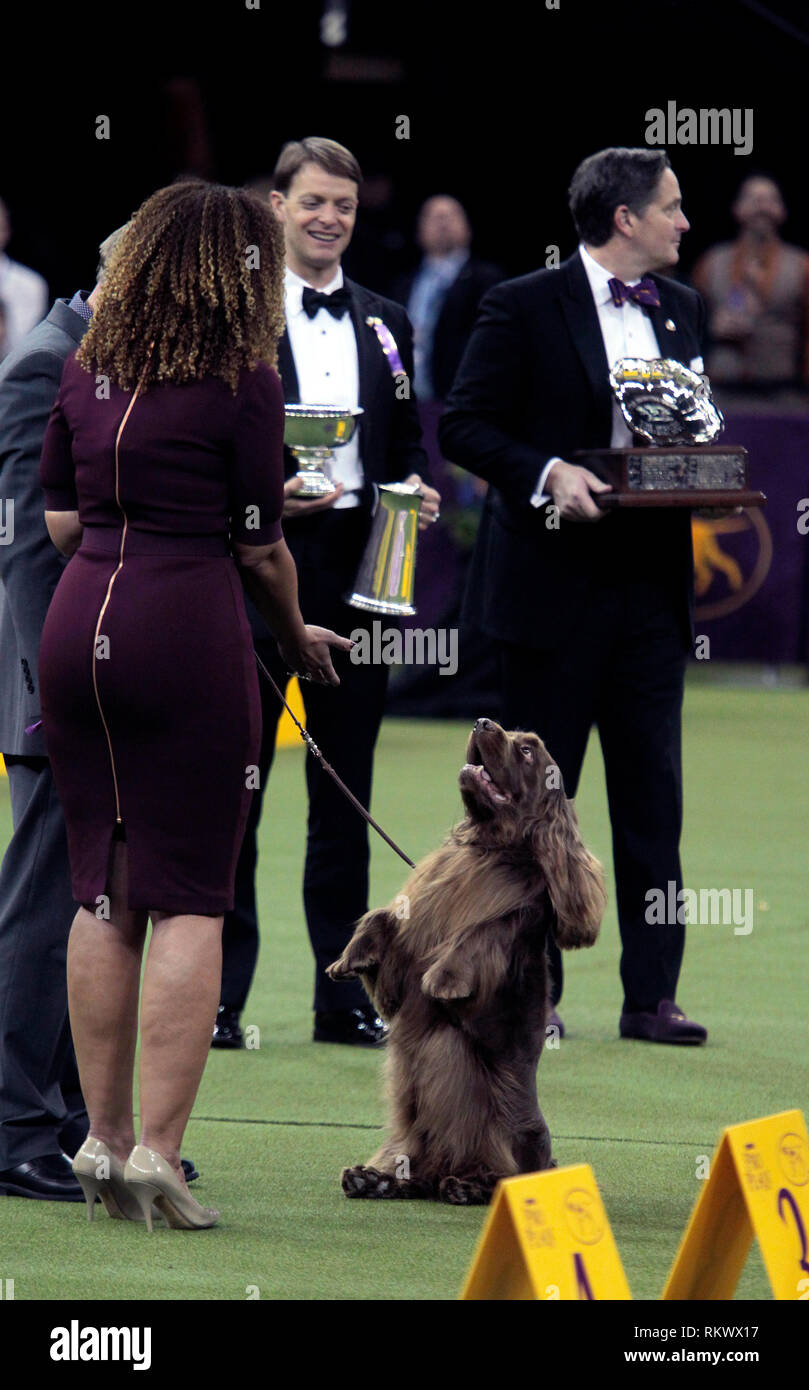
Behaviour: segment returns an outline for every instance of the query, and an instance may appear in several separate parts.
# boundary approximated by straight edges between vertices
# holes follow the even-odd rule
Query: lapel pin
[[[676,326],[673,320],[670,318],[665,321],[665,327],[668,331],[672,331],[672,332],[676,330]]]

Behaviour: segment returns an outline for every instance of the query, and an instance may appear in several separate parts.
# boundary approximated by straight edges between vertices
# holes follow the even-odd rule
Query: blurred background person
[[[8,210],[4,202],[0,199],[0,302],[4,307],[5,330],[0,329],[0,359],[14,348],[45,315],[48,307],[48,288],[45,279],[36,271],[10,258],[4,251],[10,240],[12,228]]]
[[[417,267],[397,281],[393,296],[407,306],[414,331],[414,356],[423,438],[434,483],[443,497],[442,524],[420,544],[417,583],[418,619],[405,620],[415,627],[427,623],[451,629],[458,626],[466,572],[487,484],[446,463],[438,442],[438,426],[443,400],[447,396],[476,319],[480,301],[487,290],[504,279],[505,272],[496,265],[473,257],[470,250],[473,234],[467,211],[456,198],[442,194],[428,197],[419,208],[416,225],[416,240],[423,257]],[[460,642],[459,669],[451,682],[441,678],[435,666],[406,666],[395,673],[388,709],[395,714],[421,713],[436,716],[476,717],[480,708],[495,716],[499,708],[498,662],[491,643],[483,633],[476,633],[473,640]]]
[[[72,1165],[90,1206],[98,1194],[111,1214],[152,1222],[153,1202],[171,1226],[197,1229],[219,1219],[188,1193],[178,1151],[205,1064],[219,996],[223,915],[233,904],[235,869],[250,803],[261,732],[257,671],[237,567],[291,668],[324,685],[337,683],[328,647],[351,642],[302,623],[294,565],[282,536],[284,411],[281,384],[274,367],[283,318],[283,238],[269,208],[241,189],[184,181],[149,197],[120,238],[91,324],[77,353],[68,358],[44,440],[40,473],[49,532],[58,549],[70,556],[47,613],[40,649],[41,706],[47,746],[65,816],[76,912],[67,949],[70,1024],[91,1128]],[[135,1144],[132,1104],[140,996],[140,1143]],[[141,987],[141,965],[149,916],[153,922]]]
[[[804,250],[783,241],[778,233],[788,214],[780,188],[773,178],[756,174],[743,180],[732,206],[732,214],[740,229],[736,239],[710,248],[696,264],[691,279],[708,304],[709,348],[705,366],[718,403],[724,409],[755,407],[757,403],[772,409],[809,409],[809,256]]]
[[[452,385],[456,370],[475,322],[478,306],[484,293],[505,277],[499,266],[471,257],[472,229],[465,209],[456,198],[445,195],[433,195],[424,202],[418,214],[416,239],[423,256],[419,267],[396,284],[393,297],[406,306],[414,331],[415,374],[421,403],[432,399],[445,400]]]

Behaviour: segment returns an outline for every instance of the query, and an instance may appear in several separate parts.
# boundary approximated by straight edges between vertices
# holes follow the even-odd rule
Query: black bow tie
[[[340,319],[349,308],[351,303],[350,291],[344,286],[337,289],[330,295],[309,287],[304,287],[302,293],[302,308],[310,319],[314,318],[319,309],[324,308],[336,319]]]

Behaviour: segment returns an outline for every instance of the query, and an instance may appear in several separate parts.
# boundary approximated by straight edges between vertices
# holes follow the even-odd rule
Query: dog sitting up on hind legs
[[[392,904],[364,915],[340,958],[328,968],[333,980],[360,977],[376,1010],[390,1025],[386,1046],[386,1075],[389,1110],[387,1139],[366,1164],[344,1169],[341,1186],[348,1197],[435,1198],[460,1205],[488,1203],[499,1179],[554,1166],[549,1132],[537,1101],[536,1072],[545,1038],[548,988],[546,937],[551,931],[562,948],[574,949],[595,943],[606,901],[602,869],[581,841],[572,803],[566,798],[560,772],[536,733],[505,731],[492,720],[479,719],[472,730],[459,783],[466,814],[441,847],[419,863]]]

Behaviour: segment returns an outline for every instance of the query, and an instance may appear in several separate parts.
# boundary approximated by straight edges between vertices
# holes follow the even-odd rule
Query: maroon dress
[[[265,364],[241,373],[237,394],[213,376],[183,385],[161,384],[137,394],[109,386],[110,395],[70,356],[43,443],[40,473],[47,510],[77,510],[84,528],[81,546],[62,573],[46,618],[40,652],[41,709],[47,747],[66,820],[74,898],[95,911],[107,884],[112,839],[118,835],[128,843],[128,907],[174,913],[222,914],[233,906],[234,878],[259,756],[261,713],[252,638],[230,541],[263,546],[282,537],[284,408],[280,377]]]

